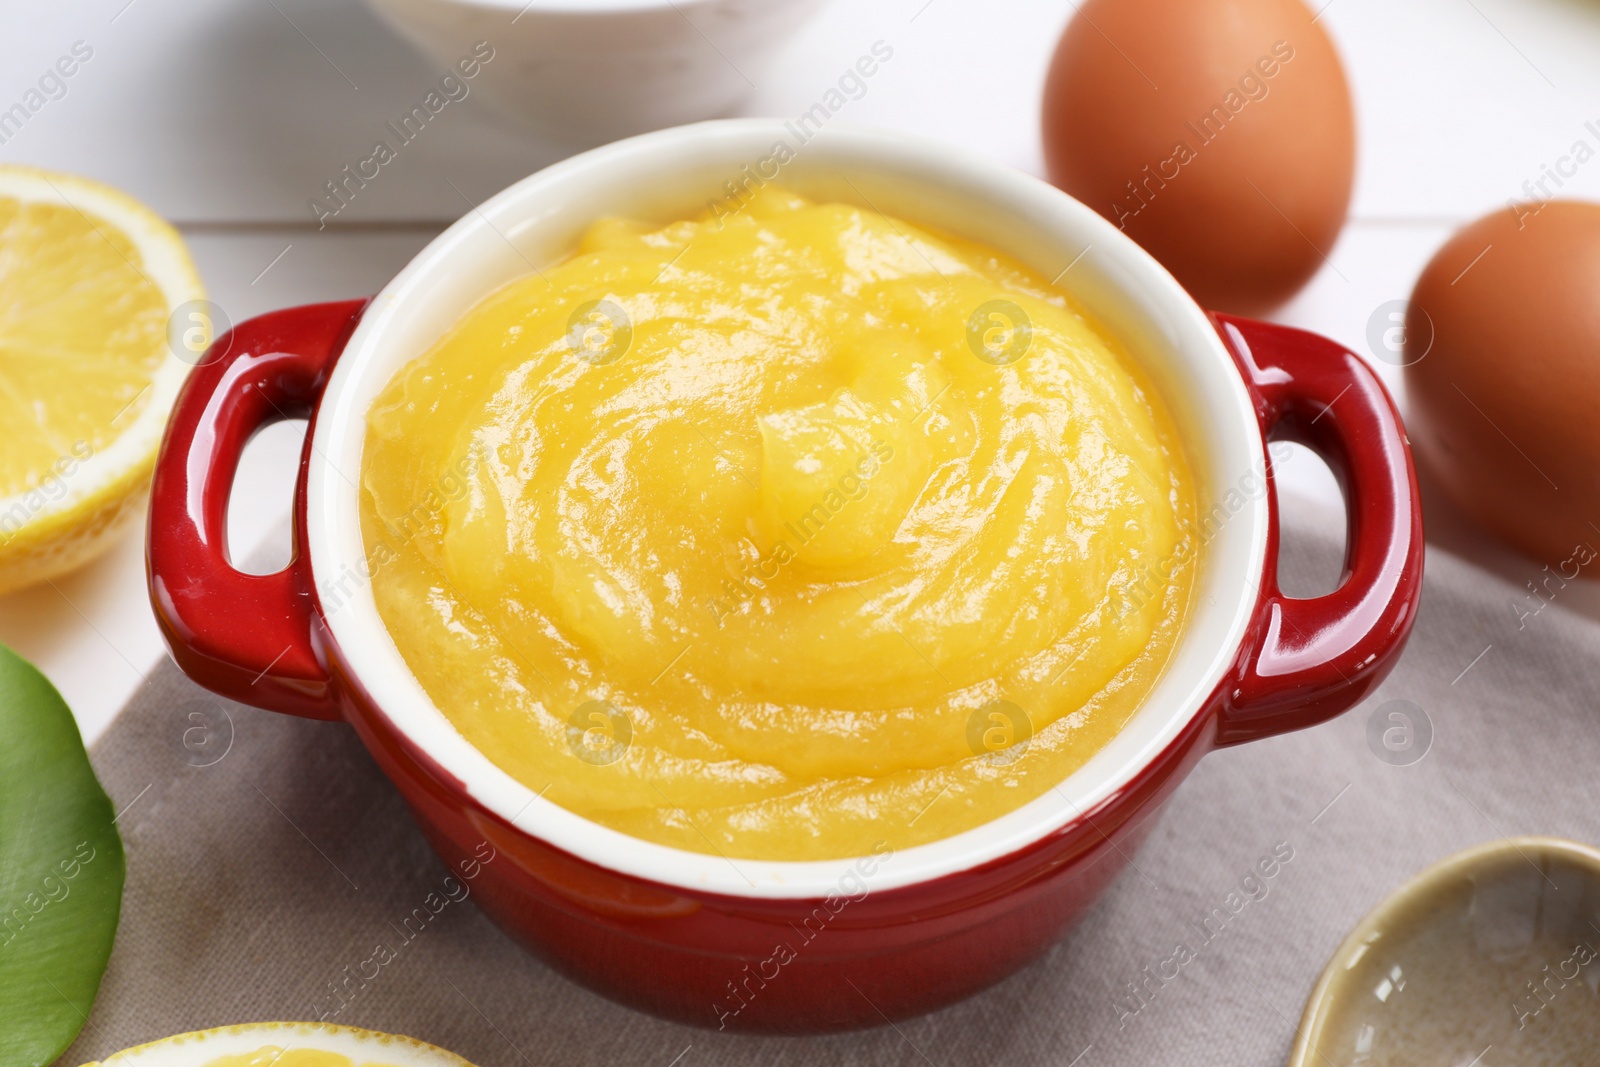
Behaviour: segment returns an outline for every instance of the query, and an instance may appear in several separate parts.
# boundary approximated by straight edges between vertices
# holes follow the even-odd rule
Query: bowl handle
[[[1214,313],[1212,319],[1238,363],[1251,392],[1264,440],[1291,440],[1311,448],[1327,463],[1342,487],[1348,521],[1344,574],[1337,590],[1314,599],[1290,599],[1278,588],[1278,517],[1270,454],[1266,455],[1269,519],[1266,559],[1256,618],[1218,719],[1218,744],[1228,745],[1318,724],[1357,704],[1384,679],[1403,648],[1415,618],[1422,580],[1424,543],[1416,478],[1405,430],[1392,400],[1375,373],[1356,355],[1330,339],[1298,329]]]
[[[297,524],[291,561],[280,571],[266,575],[248,575],[232,567],[227,549],[226,515],[241,452],[253,434],[275,421],[311,417],[333,365],[366,306],[366,299],[291,308],[251,318],[216,340],[188,378],[178,396],[161,447],[152,484],[147,557],[151,601],[159,625],[176,663],[194,681],[228,698],[256,706],[317,719],[341,718],[330,676],[312,634],[316,614],[310,569]],[[295,496],[295,516],[303,516],[309,433]]]

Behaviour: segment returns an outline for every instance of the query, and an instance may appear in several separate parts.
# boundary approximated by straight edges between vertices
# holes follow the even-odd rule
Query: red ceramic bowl
[[[1300,331],[1203,312],[1158,264],[1094,212],[1041,181],[935,143],[831,127],[808,137],[779,120],[738,120],[661,131],[578,156],[521,181],[450,227],[372,300],[302,307],[258,317],[220,339],[179,396],[154,479],[149,548],[151,600],[175,659],[193,679],[230,698],[291,714],[349,722],[403,795],[436,851],[451,865],[493,854],[477,876],[475,898],[506,931],[575,980],[627,1004],[702,1027],[809,1033],[872,1025],[947,1005],[1011,973],[1045,950],[1116,876],[1185,772],[1208,750],[1326,721],[1361,700],[1388,673],[1415,619],[1423,550],[1415,479],[1403,429],[1387,392],[1358,358],[1331,341]],[[386,633],[368,586],[357,501],[366,409],[392,375],[498,284],[563,257],[584,225],[608,212],[669,220],[706,208],[737,210],[743,191],[773,179],[814,197],[853,201],[990,243],[1067,285],[1158,381],[1192,450],[1203,502],[1196,603],[1166,672],[1119,736],[1055,790],[979,828],[898,853],[828,862],[765,862],[678,851],[602,828],[539,797],[467,743],[428,699]],[[1344,480],[1349,520],[1346,577],[1336,592],[1307,601],[1280,594],[1268,438],[1292,438],[1313,447]],[[295,559],[279,573],[251,577],[229,566],[224,515],[242,445],[264,424],[290,416],[312,419],[295,500]]]

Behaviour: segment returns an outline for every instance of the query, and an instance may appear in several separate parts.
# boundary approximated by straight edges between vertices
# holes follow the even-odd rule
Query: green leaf
[[[124,854],[111,803],[94,774],[70,709],[47,679],[23,659],[0,644],[0,1067],[41,1067],[52,1062],[76,1037],[94,1000],[110,954],[118,921],[124,877]]]

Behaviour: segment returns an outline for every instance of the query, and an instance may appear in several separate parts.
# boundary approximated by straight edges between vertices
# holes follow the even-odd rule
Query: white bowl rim
[[[433,0],[434,3],[466,8],[482,8],[516,12],[513,23],[525,15],[598,16],[621,15],[672,10],[686,8],[695,9],[718,3],[724,0]],[[767,5],[782,0],[759,0]],[[807,0],[790,0],[790,2],[807,2]]]
[[[891,855],[810,861],[733,859],[655,844],[597,824],[552,802],[503,770],[460,735],[427,696],[386,631],[366,582],[334,612],[320,609],[341,658],[389,724],[459,782],[473,800],[517,829],[599,867],[666,886],[735,897],[814,900],[840,892],[841,881],[871,865],[870,889],[885,890],[933,880],[995,861],[1057,833],[1122,793],[1203,714],[1234,661],[1257,610],[1270,523],[1268,494],[1250,497],[1219,533],[1231,560],[1225,574],[1212,573],[1213,594],[1208,605],[1200,582],[1179,647],[1196,642],[1194,680],[1162,709],[1158,700],[1167,676],[1118,734],[1077,771],[1036,799],[973,829]],[[424,301],[441,268],[475,241],[503,240],[560,209],[562,199],[598,182],[652,182],[684,160],[722,153],[732,174],[785,131],[782,119],[729,119],[698,123],[636,136],[568,158],[521,180],[474,208],[423,249],[371,302],[329,378],[314,421],[307,474],[305,548],[317,590],[366,567],[355,483],[342,472],[359,472],[367,399],[356,399],[356,382],[392,338],[394,317],[409,302]],[[1230,472],[1268,462],[1259,424],[1241,374],[1207,316],[1163,267],[1099,214],[1036,177],[930,138],[841,125],[827,127],[805,146],[811,154],[849,159],[822,169],[842,170],[851,163],[1024,217],[1030,226],[1054,225],[1089,237],[1098,271],[1119,276],[1127,290],[1159,312],[1200,383],[1214,389],[1204,411],[1221,433],[1204,446],[1224,454],[1215,465]],[[405,344],[414,358],[433,337]],[[1205,641],[1194,636],[1205,616]]]

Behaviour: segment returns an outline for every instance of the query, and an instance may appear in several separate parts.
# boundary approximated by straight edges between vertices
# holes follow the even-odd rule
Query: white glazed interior
[[[1263,444],[1246,391],[1231,359],[1200,309],[1162,267],[1093,211],[1038,179],[936,142],[901,135],[830,127],[802,146],[778,119],[703,123],[649,134],[571,158],[519,182],[468,214],[430,244],[376,297],[331,375],[316,422],[307,493],[308,556],[319,590],[342,575],[364,572],[357,489],[368,406],[396,371],[421,353],[479,299],[506,281],[565,258],[581,230],[597,216],[619,214],[670,221],[701,209],[744,167],[768,157],[779,139],[797,151],[777,180],[807,195],[860,204],[992,244],[1052,278],[1074,263],[1061,283],[1134,354],[1158,382],[1193,450],[1202,514],[1263,461]],[[872,888],[888,888],[934,878],[999,858],[1065,825],[1119,791],[1179,735],[1220,681],[1241,642],[1256,600],[1269,522],[1266,497],[1253,494],[1205,545],[1192,614],[1167,670],[1139,711],[1110,743],[1057,788],[1000,818],[956,836],[896,853],[872,878]],[[369,586],[361,585],[327,619],[345,660],[393,725],[463,783],[478,802],[527,833],[601,866],[669,885],[754,897],[812,897],[831,893],[852,861],[768,862],[697,854],[643,841],[595,824],[536,795],[467,742],[427,697],[384,628]]]

